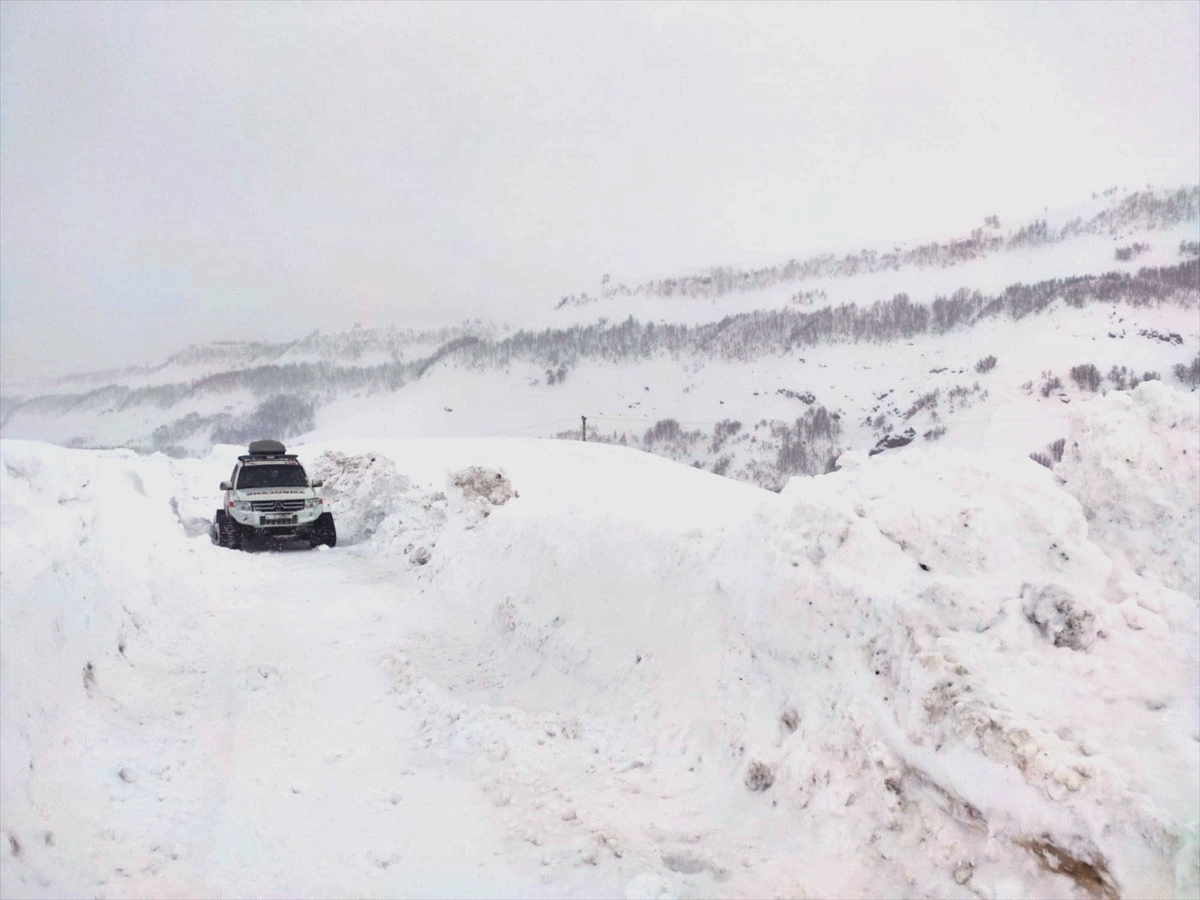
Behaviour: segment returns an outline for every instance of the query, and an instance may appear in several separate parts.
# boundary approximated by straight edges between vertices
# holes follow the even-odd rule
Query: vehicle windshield
[[[306,474],[302,466],[298,465],[249,465],[242,468],[237,485],[237,489],[303,487],[308,485]]]

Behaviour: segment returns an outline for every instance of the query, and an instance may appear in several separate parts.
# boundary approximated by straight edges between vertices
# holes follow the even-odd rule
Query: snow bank
[[[410,479],[399,473],[393,460],[374,453],[351,455],[327,450],[309,468],[309,477],[325,481],[320,492],[325,504],[333,514],[340,539],[343,543],[352,543],[371,538],[385,521],[403,515],[412,486]],[[402,524],[402,518],[395,524]]]
[[[670,505],[629,458],[611,464],[645,495],[596,506],[559,496],[546,482],[514,482],[532,501],[497,510],[485,528],[444,532],[431,577],[462,647],[451,666],[409,648],[404,665],[435,672],[462,704],[424,685],[416,689],[426,714],[456,722],[447,752],[496,753],[511,740],[490,712],[496,703],[517,706],[556,732],[580,733],[637,761],[682,757],[730,787],[763,786],[801,815],[815,802],[839,813],[834,827],[822,815],[797,826],[819,871],[822,853],[899,856],[908,845],[927,847],[920,889],[940,894],[967,880],[987,893],[1087,890],[1187,894],[1194,886],[1197,705],[1195,601],[1109,557],[1119,548],[1144,571],[1155,559],[1195,558],[1197,502],[1186,462],[1154,469],[1174,490],[1154,491],[1155,515],[1137,520],[1137,532],[1090,537],[1086,510],[1047,470],[1028,460],[944,450],[869,460],[850,454],[837,474],[793,481],[778,499],[760,494],[749,517],[744,509],[697,529],[654,515]],[[1120,419],[1103,427],[1141,448],[1139,461],[1157,458],[1164,404],[1178,413],[1191,399],[1154,385],[1118,399]],[[1138,480],[1112,474],[1113,446],[1088,448],[1066,478],[1115,503],[1144,503]],[[878,876],[816,871],[809,883],[820,892],[870,893]],[[1106,420],[1111,400],[1080,407],[1075,442]],[[560,472],[564,491],[588,493],[588,471]],[[726,871],[730,861],[709,859],[700,870]],[[913,873],[896,862],[897,885]],[[1077,877],[1049,875],[1065,866]]]
[[[789,486],[791,551],[797,564],[794,583],[773,596],[764,636],[779,659],[812,654],[815,633],[837,675],[826,678],[826,697],[808,707],[818,724],[811,737],[853,724],[852,758],[878,775],[866,799],[889,827],[916,828],[922,845],[948,869],[969,864],[973,883],[992,895],[1021,868],[1021,852],[1075,859],[1089,866],[1103,894],[1159,895],[1194,891],[1197,702],[1195,617],[1149,615],[1112,580],[1112,563],[1089,538],[1079,503],[1056,486],[1050,473],[1033,463],[935,451],[875,462]],[[912,799],[947,811],[960,827],[915,824]],[[785,774],[811,768],[810,742],[781,754]],[[1180,595],[1143,584],[1155,608],[1187,603]],[[1162,848],[1182,846],[1184,853],[1150,861]],[[1194,534],[1176,552],[1194,552]],[[949,885],[928,884],[926,890],[942,894]],[[873,832],[861,847],[879,843]]]
[[[171,637],[194,621],[203,604],[194,578],[179,575],[198,571],[175,500],[175,479],[165,458],[146,459],[126,451],[82,452],[23,442],[0,442],[0,609],[4,626],[0,633],[0,824],[6,836],[0,894],[52,896],[84,892],[101,874],[95,864],[99,846],[123,840],[162,861],[173,852],[166,842],[154,840],[153,822],[163,814],[150,797],[129,798],[129,786],[162,771],[161,744],[173,740],[179,698],[162,691],[160,680],[169,667],[165,652]],[[150,894],[179,892],[188,886],[142,874],[141,886]],[[55,866],[45,869],[38,854],[55,853]]]
[[[1093,403],[1085,404],[1074,418],[1066,453],[1056,472],[1064,481],[1064,486],[1084,507],[1091,535],[1114,558],[1132,565],[1138,573],[1200,601],[1200,553],[1180,553],[1180,548],[1193,547],[1200,529],[1200,411],[1196,393],[1184,393],[1156,381],[1145,382],[1131,392],[1113,392]]]
[[[64,781],[63,732],[91,746],[194,746],[158,724],[173,702],[139,680],[107,708],[93,699],[121,658],[122,602],[139,616],[139,653],[189,653],[200,635],[239,673],[269,645],[295,648],[265,678],[278,699],[254,720],[255,741],[234,740],[218,763],[184,754],[201,780],[238,776],[232,789],[256,799],[278,780],[283,798],[242,803],[206,821],[206,845],[239,853],[201,852],[194,829],[150,806],[135,807],[180,861],[142,847],[173,886],[206,893],[299,891],[317,882],[349,893],[475,893],[480,888],[423,867],[462,822],[472,822],[473,856],[497,893],[653,896],[1192,896],[1200,889],[1200,691],[1195,561],[1200,549],[1194,398],[1154,384],[1077,407],[1064,466],[1052,472],[1027,459],[947,449],[844,458],[837,473],[794,480],[778,495],[617,447],[534,441],[378,441],[302,447],[348,542],[327,553],[236,555],[186,536],[187,516],[202,514],[221,460],[179,462],[3,443],[3,830],[27,849],[4,858],[5,895],[86,884],[99,864],[82,828],[63,863],[28,849],[39,834],[64,828],[53,785]],[[301,762],[310,778],[354,770],[352,794],[406,773],[408,791],[431,798],[446,780],[474,787],[443,794],[434,814],[389,799],[377,807],[341,794],[300,802],[286,788]],[[296,882],[313,864],[293,834],[260,846],[246,836],[285,829],[294,803],[338,814],[336,880]],[[80,803],[92,826],[107,815],[131,826],[120,774],[145,771],[124,748],[88,762],[117,773]],[[329,587],[296,614],[280,579],[297,570]],[[241,706],[260,680],[216,680],[209,712]],[[258,611],[234,632],[217,630],[231,592]],[[376,840],[367,857],[341,837],[343,831]],[[136,856],[130,835],[105,860]],[[158,541],[128,541],[147,521]],[[306,722],[314,708],[330,719],[319,732]],[[386,850],[387,835],[404,833],[404,849]],[[83,662],[97,662],[90,688]],[[145,890],[136,878],[118,892]]]

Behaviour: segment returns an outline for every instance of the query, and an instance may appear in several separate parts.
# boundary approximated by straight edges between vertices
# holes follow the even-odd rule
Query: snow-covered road
[[[360,895],[520,893],[525,880],[509,865],[499,833],[478,811],[486,809],[477,786],[446,770],[414,776],[412,753],[417,726],[412,713],[399,707],[385,663],[405,628],[403,598],[360,555],[346,552],[227,554],[206,564],[220,567],[224,587],[179,641],[179,669],[190,674],[173,694],[182,705],[176,723],[193,737],[178,747],[180,770],[193,771],[188,757],[203,756],[210,762],[176,789],[182,797],[196,797],[196,818],[178,823],[184,833],[161,835],[168,844],[190,847],[184,875],[172,877],[206,895]]]
[[[128,454],[81,454],[35,445],[9,444],[5,454],[9,523],[34,510],[50,518],[9,532],[5,545],[6,598],[25,595],[5,608],[5,783],[17,788],[5,801],[5,894],[136,896],[531,896],[623,894],[645,867],[641,851],[627,857],[618,840],[580,812],[592,794],[587,782],[598,766],[623,770],[608,782],[607,817],[620,821],[619,794],[641,792],[643,762],[602,759],[551,706],[567,698],[570,686],[513,671],[462,636],[461,610],[448,608],[423,573],[361,544],[309,551],[276,544],[245,554],[225,551],[194,535],[212,474],[160,458],[149,465]],[[31,727],[8,714],[18,702],[42,717]],[[701,878],[707,873],[690,855],[667,861]],[[46,665],[59,677],[59,690],[39,682]],[[47,643],[52,660],[28,642],[32,634]],[[651,894],[660,893],[660,879],[643,877]],[[474,732],[460,735],[454,724],[470,720]],[[157,528],[152,544],[131,540]]]
[[[844,458],[840,473],[794,481],[780,496],[623,448],[536,441],[358,441],[300,449],[338,518],[342,541],[334,550],[234,552],[212,546],[202,532],[235,447],[198,461],[4,441],[0,471],[0,667],[0,893],[7,896],[1092,896],[1189,895],[1200,883],[1198,606],[1200,442],[1193,397],[1153,384],[1079,408],[1065,460],[1053,474],[1030,461],[943,450]],[[446,476],[470,465],[496,466],[483,481]]]

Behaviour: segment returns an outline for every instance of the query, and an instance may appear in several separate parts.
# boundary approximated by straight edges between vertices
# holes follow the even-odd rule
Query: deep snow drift
[[[1053,472],[1023,457],[910,447],[874,458],[848,453],[832,475],[793,479],[779,495],[618,447],[516,440],[353,441],[297,447],[337,516],[342,543],[332,551],[234,553],[211,546],[203,530],[238,448],[221,446],[203,461],[0,442],[0,738],[0,892],[5,896],[291,895],[808,896],[1194,896],[1200,888],[1200,586],[1200,434],[1195,395],[1153,383],[1071,407],[1066,456]]]

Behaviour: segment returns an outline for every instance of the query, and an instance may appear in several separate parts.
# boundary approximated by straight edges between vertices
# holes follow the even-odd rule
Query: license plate
[[[264,517],[263,521],[264,525],[292,525],[297,524],[297,516],[280,516]]]

